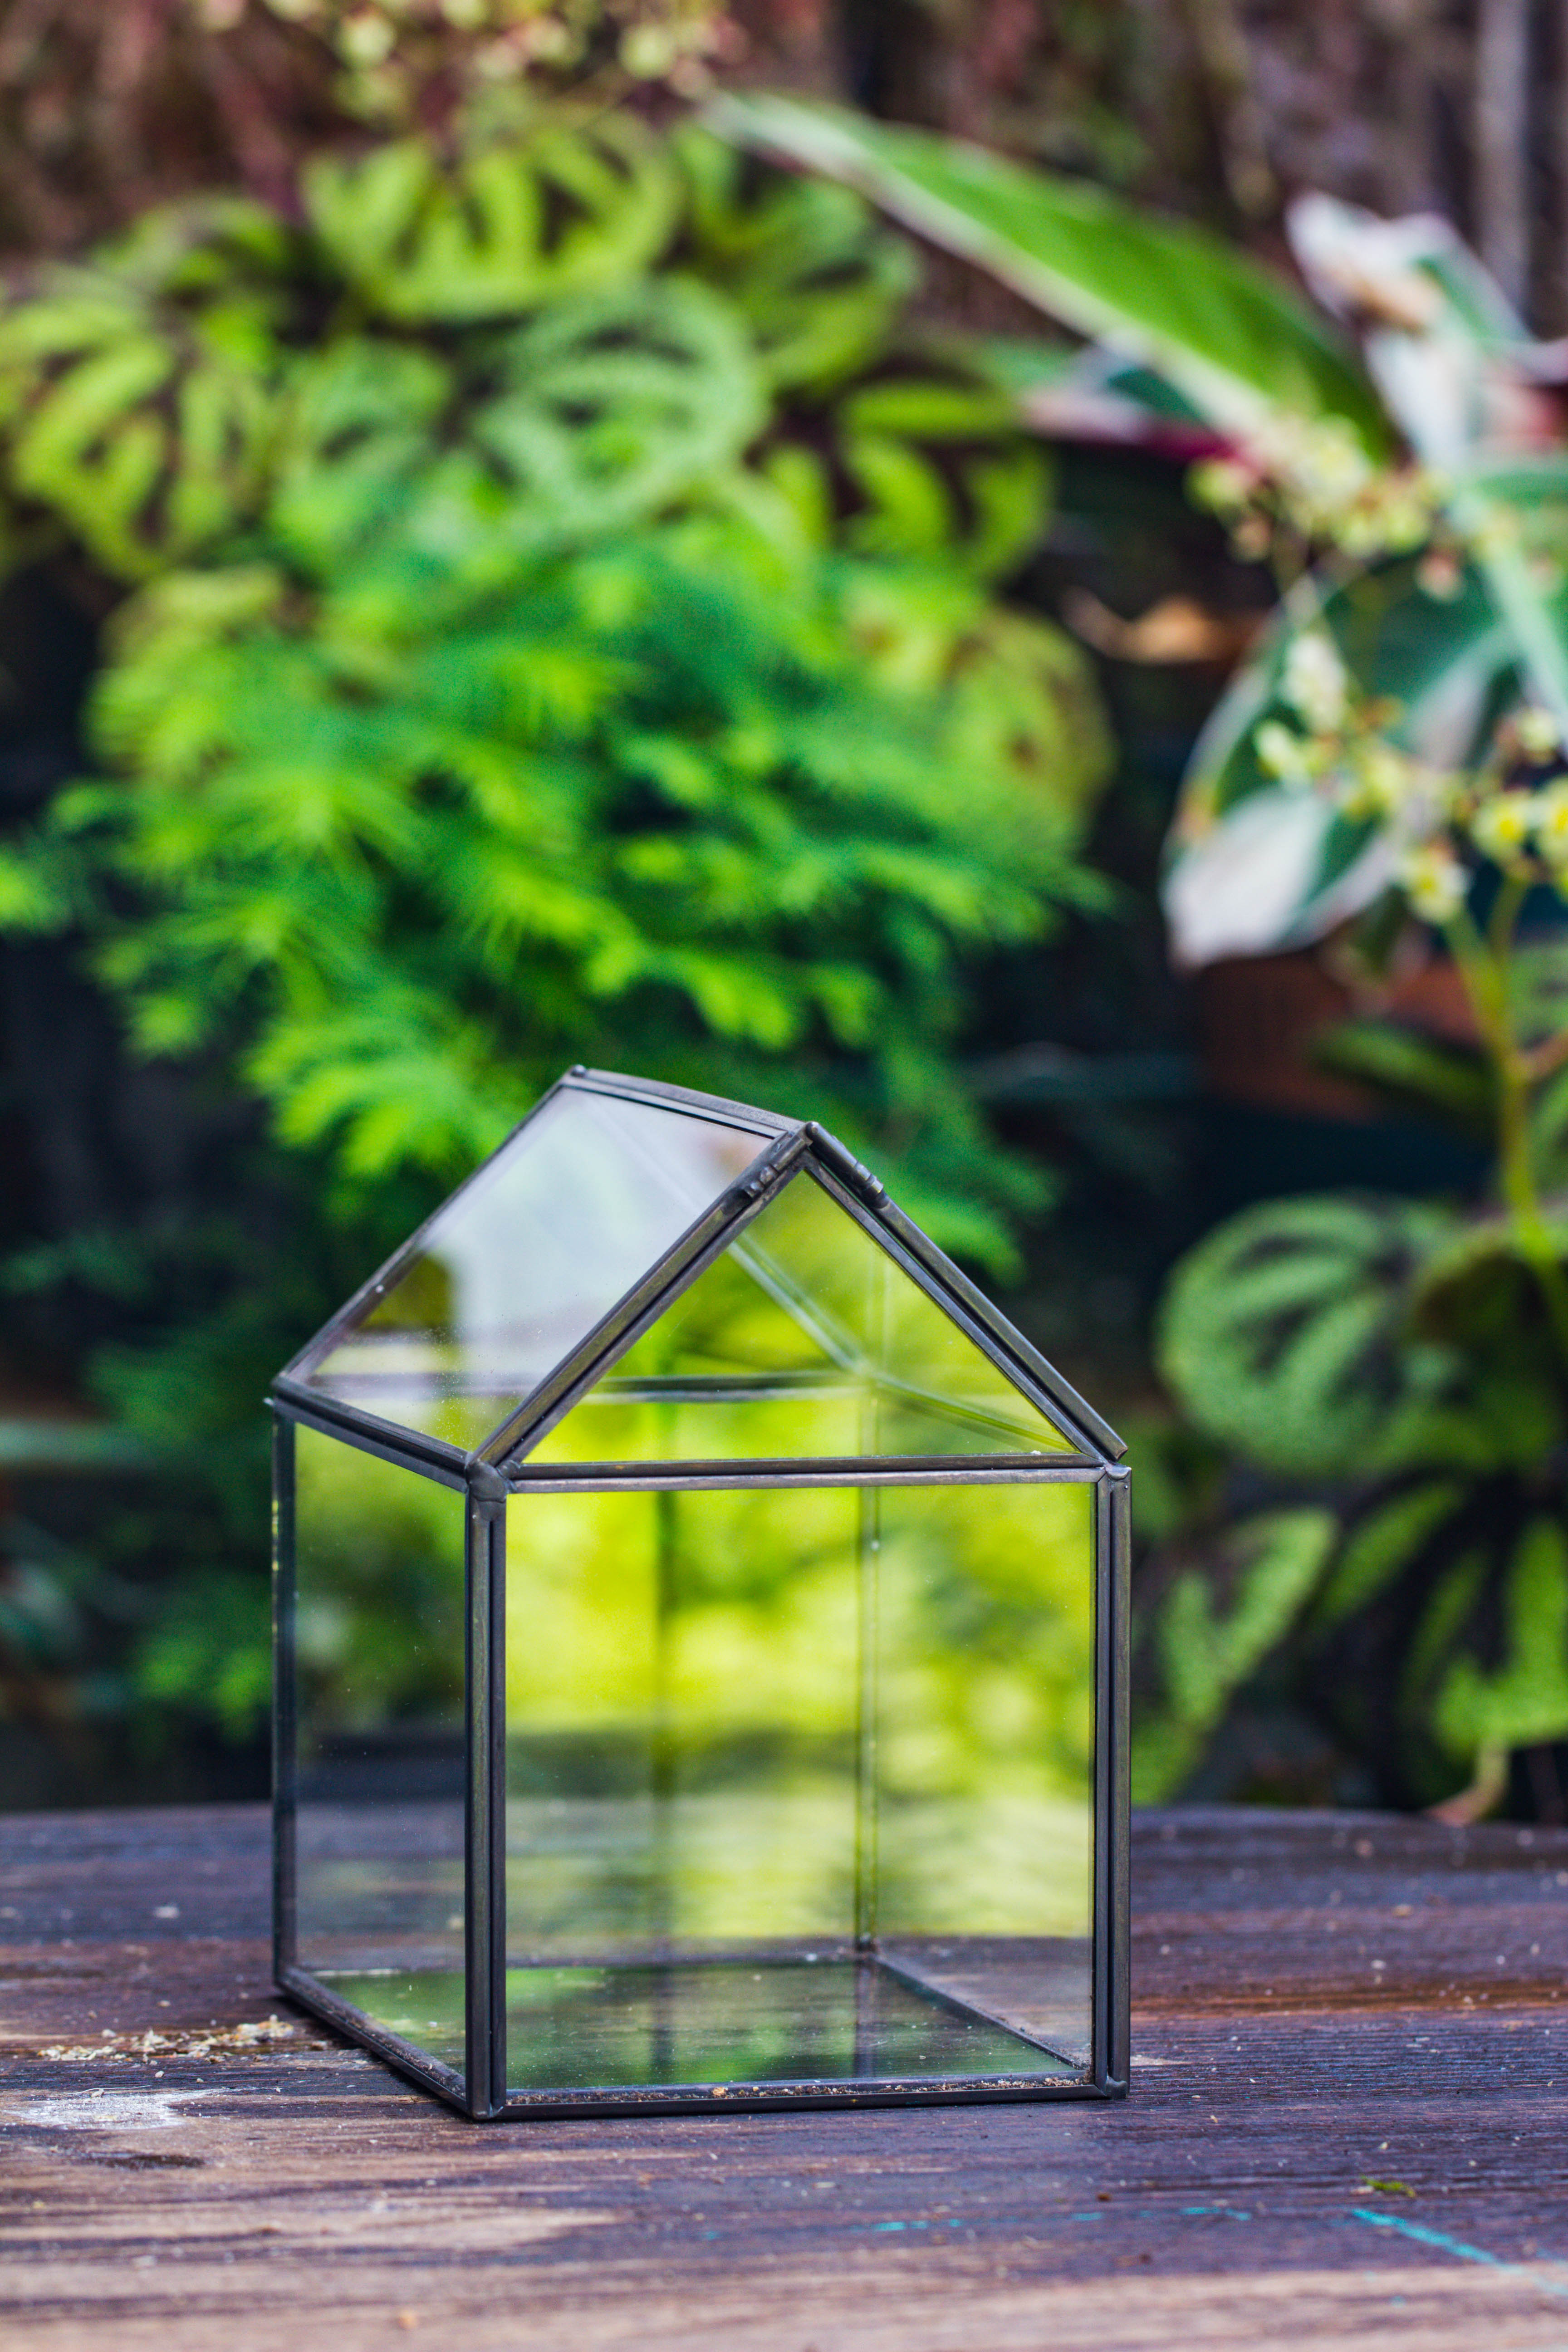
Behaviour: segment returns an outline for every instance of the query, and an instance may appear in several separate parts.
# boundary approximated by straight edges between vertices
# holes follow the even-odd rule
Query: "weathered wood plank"
[[[1458,1832],[1379,1817],[1197,1813],[1144,1817],[1136,1832],[1135,2092],[1124,2108],[1025,2106],[469,2126],[289,2012],[267,1979],[265,1819],[255,1810],[0,1819],[0,2337],[63,2352],[110,2345],[135,2352],[345,2352],[425,2341],[554,2352],[738,2343],[775,2352],[907,2352],[1284,2345],[1559,2347],[1568,2339],[1568,2150],[1560,2126],[1568,2079],[1568,1833],[1492,1829]],[[96,2042],[101,2053],[66,2060],[42,2052]],[[247,2038],[274,2013],[294,2032]]]

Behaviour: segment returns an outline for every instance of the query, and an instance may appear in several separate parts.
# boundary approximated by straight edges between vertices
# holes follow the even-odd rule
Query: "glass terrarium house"
[[[671,1087],[575,1069],[278,1379],[277,1384],[277,1971],[288,1993],[478,2119],[542,2113],[1117,2095],[1127,2084],[1125,1619],[1127,1487],[1118,1438],[823,1129]]]

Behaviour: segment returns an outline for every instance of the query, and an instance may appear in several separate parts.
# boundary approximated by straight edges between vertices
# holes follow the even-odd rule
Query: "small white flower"
[[[1268,720],[1259,725],[1253,740],[1258,761],[1265,770],[1290,789],[1299,790],[1309,788],[1314,779],[1306,740],[1279,720]]]
[[[1258,488],[1258,477],[1256,470],[1231,457],[1205,460],[1195,465],[1189,478],[1192,491],[1198,501],[1221,513],[1242,510]]]
[[[1469,834],[1483,855],[1499,863],[1506,863],[1530,842],[1538,817],[1536,795],[1517,790],[1503,793],[1483,803],[1469,820]]]
[[[343,52],[353,65],[373,66],[384,62],[391,53],[396,39],[395,27],[385,16],[374,7],[366,6],[361,8],[344,21],[340,37]]]
[[[1554,867],[1568,866],[1568,778],[1560,778],[1535,796],[1535,831],[1536,844],[1542,856]]]
[[[1557,720],[1551,712],[1542,707],[1527,707],[1516,714],[1513,727],[1521,747],[1529,759],[1542,761],[1552,758],[1562,750],[1562,731]]]
[[[1353,783],[1346,801],[1352,813],[1387,818],[1405,812],[1420,781],[1420,772],[1407,755],[1380,737],[1373,736],[1356,745],[1352,755]]]
[[[1413,910],[1426,921],[1438,925],[1451,919],[1464,903],[1467,888],[1466,872],[1446,842],[1434,840],[1408,852],[1400,867],[1400,877]]]
[[[667,74],[679,54],[679,44],[672,28],[664,25],[647,23],[630,26],[622,36],[619,44],[620,63],[637,79],[647,80],[658,79]]]
[[[1325,632],[1312,629],[1295,637],[1286,656],[1280,689],[1282,697],[1315,733],[1328,733],[1341,725],[1346,713],[1347,677],[1340,656]]]
[[[1293,474],[1300,492],[1326,509],[1343,508],[1367,488],[1373,467],[1352,428],[1344,419],[1330,418],[1310,424],[1297,420],[1294,430],[1280,436],[1281,470]]]

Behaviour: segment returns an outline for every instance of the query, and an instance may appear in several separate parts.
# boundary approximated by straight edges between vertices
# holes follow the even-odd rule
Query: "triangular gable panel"
[[[1081,1445],[1020,1389],[881,1244],[805,1171],[794,1177],[524,1457],[527,1469],[637,1462],[1078,1454]]]
[[[292,1377],[326,1397],[468,1450],[500,1426],[769,1145],[774,1132],[723,1124],[717,1118],[568,1085],[558,1090],[437,1213],[411,1252],[292,1368]]]

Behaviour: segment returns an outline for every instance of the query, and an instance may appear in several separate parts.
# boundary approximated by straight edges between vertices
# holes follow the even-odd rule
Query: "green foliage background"
[[[96,578],[112,606],[89,721],[97,766],[0,858],[0,916],[14,931],[69,930],[144,1055],[170,1057],[265,1107],[248,1150],[251,1206],[210,1232],[100,1237],[111,1281],[142,1303],[143,1335],[98,1357],[95,1385],[144,1450],[147,1499],[114,1520],[78,1582],[88,1612],[106,1563],[141,1593],[116,1688],[250,1727],[265,1685],[256,1541],[263,1523],[258,1391],[276,1361],[415,1216],[488,1150],[566,1061],[637,1068],[821,1115],[876,1160],[949,1245],[1005,1264],[1010,1215],[1043,1198],[1037,1171],[996,1151],[953,1068],[974,958],[1040,936],[1051,906],[1091,898],[1073,842],[1106,747],[1085,672],[1062,637],[996,602],[994,587],[1039,533],[1047,469],[973,350],[909,327],[910,251],[847,192],[770,174],[692,128],[665,136],[614,114],[447,151],[392,139],[307,174],[301,223],[228,196],[156,214],[82,265],[37,270],[0,311],[0,489],[9,560]],[[14,1281],[94,1277],[79,1255],[70,1268],[33,1258]]]

